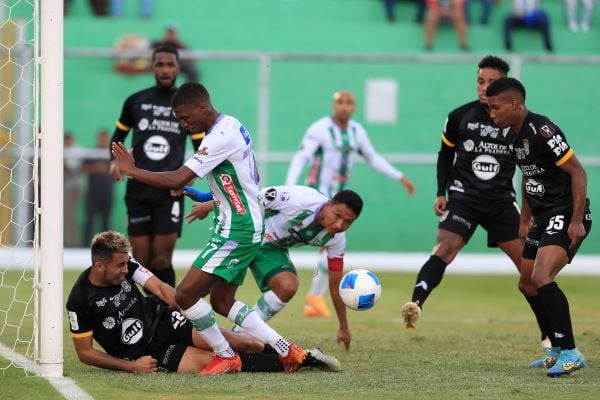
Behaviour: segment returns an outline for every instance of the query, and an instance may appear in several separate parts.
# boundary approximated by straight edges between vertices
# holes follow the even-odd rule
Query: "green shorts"
[[[297,274],[294,266],[289,257],[288,249],[282,249],[268,245],[263,245],[254,259],[250,264],[250,268],[258,287],[263,293],[269,290],[268,282],[273,276],[281,272],[291,272]]]
[[[214,234],[208,242],[199,255],[194,261],[192,265],[197,268],[203,271],[220,277],[229,283],[240,286],[244,281],[249,264],[256,256],[260,248],[260,243],[242,243]]]

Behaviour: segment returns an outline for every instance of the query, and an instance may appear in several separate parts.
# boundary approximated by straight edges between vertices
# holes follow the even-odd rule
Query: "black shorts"
[[[176,372],[183,356],[187,348],[193,345],[192,336],[194,329],[192,323],[188,320],[177,310],[173,308],[167,308],[162,315],[156,329],[153,337],[146,348],[146,354],[152,356],[157,360],[159,371],[170,372]]]
[[[570,248],[571,240],[568,235],[568,229],[572,216],[572,207],[555,210],[534,217],[534,223],[530,230],[526,239],[522,257],[528,259],[535,259],[537,254],[538,248],[550,245],[556,245],[562,247],[566,250],[570,264],[585,238],[590,232],[592,225],[592,216],[589,207],[589,199],[587,199],[582,222],[586,232],[586,236],[582,239],[580,243],[572,248]]]
[[[171,196],[170,190],[154,188],[129,180],[127,187],[125,198],[127,209],[127,226],[129,237],[138,236],[177,233],[180,237],[182,228],[184,212],[184,205],[183,196],[175,197]]]
[[[504,200],[492,202],[485,204],[468,203],[463,200],[453,200],[451,197],[448,201],[446,210],[440,218],[438,228],[452,232],[461,236],[467,244],[479,224],[488,232],[488,247],[497,247],[497,243],[513,240],[518,238],[520,212],[517,203],[513,200]]]

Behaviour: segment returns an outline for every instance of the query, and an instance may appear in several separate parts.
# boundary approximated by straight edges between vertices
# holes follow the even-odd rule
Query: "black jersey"
[[[445,183],[449,197],[479,203],[516,198],[512,180],[514,175],[516,161],[510,152],[505,138],[501,134],[501,128],[495,124],[479,101],[472,101],[450,112],[446,121],[442,138],[443,144],[453,149],[456,156],[449,175],[447,182],[440,182],[441,188]]]
[[[119,286],[97,287],[90,282],[88,277],[91,267],[82,272],[72,289],[66,304],[70,325],[71,336],[76,337],[92,336],[100,344],[107,354],[120,358],[134,360],[143,355],[147,344],[152,338],[161,314],[165,307],[156,300],[142,295],[135,282],[144,283],[150,273],[131,258],[128,264],[128,273]]]
[[[184,160],[187,132],[181,128],[178,119],[173,115],[170,101],[176,89],[155,86],[136,93],[128,97],[124,103],[121,115],[117,123],[117,128],[123,131],[133,130],[131,144],[135,161],[136,167],[151,171],[166,171],[175,170],[181,166]]]
[[[570,175],[562,171],[559,166],[564,163],[574,154],[560,128],[545,116],[529,112],[523,123],[521,130],[517,135],[512,128],[506,128],[503,133],[507,138],[510,150],[516,155],[517,162],[523,174],[524,184],[523,188],[527,202],[533,214],[546,210],[566,207],[571,209],[573,204]]]

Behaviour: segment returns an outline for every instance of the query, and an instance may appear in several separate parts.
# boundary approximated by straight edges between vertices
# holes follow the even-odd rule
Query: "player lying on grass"
[[[209,346],[191,324],[180,312],[175,301],[175,291],[173,287],[160,280],[130,256],[131,246],[128,240],[120,233],[108,231],[97,234],[93,239],[91,247],[92,266],[82,272],[74,285],[68,298],[67,305],[71,334],[78,357],[82,363],[102,368],[134,372],[200,372],[210,363],[214,354]],[[242,371],[255,372],[271,372],[284,371],[284,367],[275,351],[250,335],[220,329],[236,352],[240,352]],[[339,371],[339,363],[334,357],[323,354],[319,349],[309,350],[301,366],[334,371]],[[143,296],[136,285],[140,285],[154,296],[148,297]],[[94,348],[93,343],[94,338],[106,352]]]
[[[270,319],[287,305],[297,291],[299,283],[295,268],[289,256],[289,247],[309,245],[326,248],[328,260],[330,294],[339,322],[336,340],[343,343],[346,349],[350,347],[351,335],[346,315],[346,309],[339,294],[339,285],[343,272],[343,258],[346,246],[345,232],[360,215],[364,203],[359,195],[350,190],[341,190],[331,200],[313,188],[302,186],[291,185],[287,186],[273,186],[261,190],[265,208],[265,234],[259,252],[251,262],[249,267],[262,294],[253,308],[265,322]],[[211,198],[210,193],[201,192],[186,185],[183,192],[195,200],[205,201],[195,204],[187,216],[188,222],[206,217],[213,207],[214,201],[206,201]]]

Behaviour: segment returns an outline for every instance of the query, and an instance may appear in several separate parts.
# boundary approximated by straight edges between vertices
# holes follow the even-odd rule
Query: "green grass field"
[[[559,277],[558,282],[569,298],[577,343],[586,356],[588,367],[568,377],[548,379],[542,370],[528,369],[527,364],[541,353],[537,329],[528,306],[516,290],[516,276],[478,276],[448,275],[427,302],[418,329],[410,332],[405,329],[399,311],[402,304],[410,297],[415,274],[379,273],[383,288],[382,298],[374,309],[366,312],[348,312],[354,339],[350,351],[346,352],[334,340],[336,325],[334,319],[307,319],[302,315],[303,297],[310,279],[310,271],[302,271],[299,295],[286,310],[272,321],[272,326],[288,338],[308,348],[318,346],[341,359],[343,371],[339,373],[307,371],[295,374],[240,374],[211,377],[169,374],[139,375],[102,370],[82,365],[75,355],[65,319],[65,375],[76,381],[84,390],[96,399],[309,399],[370,399],[374,398],[437,399],[595,399],[600,393],[600,299],[596,291],[600,284],[600,277]],[[21,371],[12,368],[0,375],[2,399],[46,399],[61,398],[42,378],[23,376]],[[240,290],[239,298],[253,305],[257,293],[251,281]],[[65,272],[65,298],[76,276],[77,272]]]

